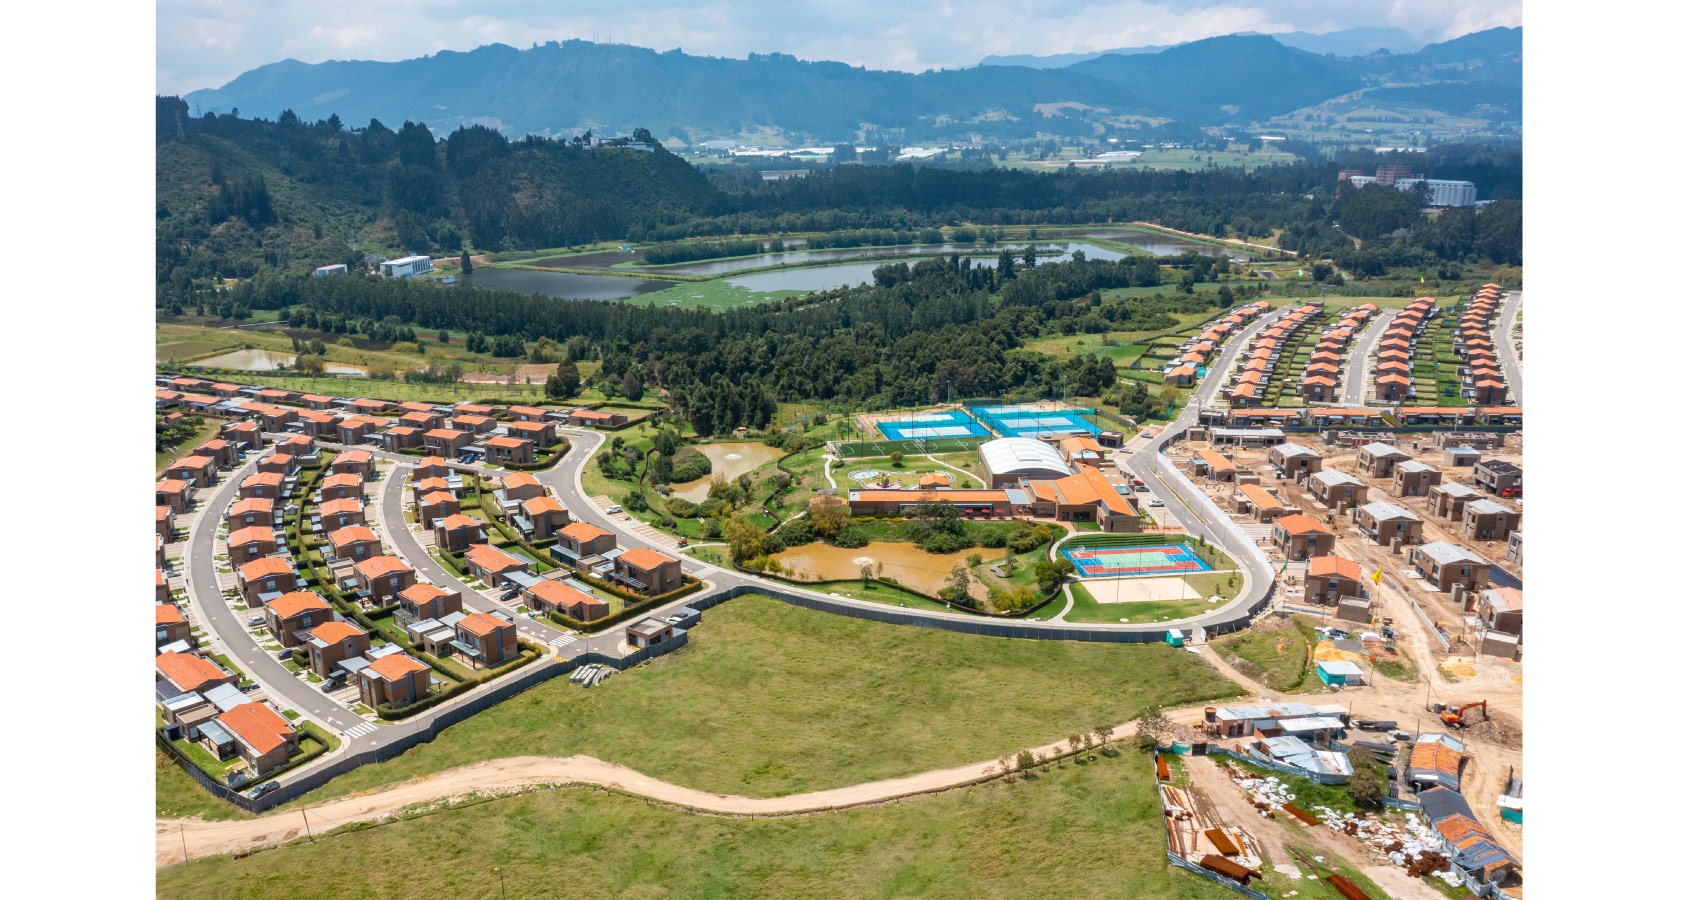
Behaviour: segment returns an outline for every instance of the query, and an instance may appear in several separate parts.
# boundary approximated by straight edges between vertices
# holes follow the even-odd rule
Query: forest
[[[1066,358],[1020,349],[1023,341],[1047,332],[1097,334],[1113,330],[1160,330],[1175,324],[1171,314],[1203,313],[1246,301],[1256,288],[1221,286],[1188,294],[1103,299],[1101,291],[1134,285],[1141,276],[1139,265],[1075,260],[1027,264],[1007,255],[997,267],[974,267],[969,259],[953,257],[881,266],[875,283],[719,313],[696,309],[557,299],[467,287],[449,288],[406,280],[262,276],[220,293],[247,309],[290,310],[288,320],[310,330],[414,340],[412,330],[452,329],[512,342],[515,354],[528,342],[549,338],[569,359],[600,360],[598,378],[613,383],[635,382],[664,389],[692,426],[702,433],[722,433],[737,425],[764,427],[781,402],[799,400],[882,407],[1018,392],[1036,396],[1110,396],[1131,413],[1154,401],[1143,391],[1123,392],[1109,358],[1086,354]],[[161,313],[179,315],[194,298],[162,285],[156,295]],[[1199,271],[1208,281],[1217,270],[1206,264]]]
[[[441,138],[416,122],[349,127],[335,116],[309,123],[285,109],[275,120],[240,117],[239,111],[191,118],[181,98],[159,97],[156,104],[156,282],[185,290],[220,277],[250,278],[262,271],[301,273],[332,262],[361,263],[370,253],[496,251],[565,247],[606,240],[649,242],[696,238],[867,230],[919,232],[958,225],[1001,226],[1146,221],[1201,234],[1265,239],[1279,233],[1282,246],[1312,255],[1375,252],[1386,266],[1415,253],[1439,260],[1517,263],[1521,255],[1521,155],[1514,150],[1464,146],[1436,147],[1422,162],[1430,177],[1472,179],[1490,206],[1447,214],[1446,228],[1433,227],[1409,194],[1386,198],[1387,189],[1335,190],[1341,168],[1373,171],[1378,158],[1367,151],[1241,171],[1074,170],[1035,172],[1011,169],[847,164],[788,179],[764,182],[757,171],[704,172],[662,147],[642,128],[617,142],[531,137],[513,141],[481,126],[462,127]]]

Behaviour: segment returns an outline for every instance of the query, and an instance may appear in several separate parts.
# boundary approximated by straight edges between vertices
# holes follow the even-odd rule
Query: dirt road
[[[390,789],[304,808],[315,834],[350,823],[380,820],[420,805],[474,795],[493,796],[537,785],[591,785],[645,797],[692,812],[715,815],[750,816],[781,816],[859,806],[967,786],[998,776],[998,760],[988,760],[896,778],[828,790],[768,798],[709,793],[653,779],[627,767],[580,755],[571,757],[516,757],[473,764],[411,781]],[[288,810],[245,821],[156,820],[156,866],[174,864],[192,858],[257,849],[289,841],[304,834],[303,810]],[[1069,750],[1066,740],[1031,749],[1037,755]],[[1135,722],[1115,727],[1112,739],[1126,739],[1135,735]]]

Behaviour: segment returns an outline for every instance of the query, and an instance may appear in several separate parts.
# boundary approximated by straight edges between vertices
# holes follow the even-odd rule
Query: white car
[[[1148,501],[1147,505],[1151,507],[1165,507],[1165,501],[1161,498],[1153,498]]]
[[[620,505],[613,505],[605,510],[605,514],[612,515],[618,514],[623,512],[623,507]]]

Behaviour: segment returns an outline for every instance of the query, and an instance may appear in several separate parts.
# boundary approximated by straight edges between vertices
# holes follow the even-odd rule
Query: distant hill
[[[1155,54],[1103,56],[1074,65],[1064,70],[1099,77],[1149,96],[1165,98],[1166,106],[1180,117],[1197,122],[1262,119],[1316,103],[1362,87],[1362,76],[1351,64],[1288,47],[1268,35],[1218,37],[1185,44]]]
[[[1268,35],[1286,46],[1321,55],[1350,56],[1368,55],[1384,49],[1393,54],[1411,53],[1422,48],[1424,43],[1402,29],[1390,27],[1357,27],[1338,31],[1318,34],[1306,32],[1273,33]],[[990,55],[981,60],[981,65],[1016,65],[1039,69],[1063,68],[1108,54],[1129,55],[1157,53],[1179,45],[1166,44],[1114,49],[1104,51],[1045,55],[1016,54],[1012,55]],[[1259,32],[1241,32],[1231,36],[1255,35]]]
[[[199,110],[272,116],[285,108],[310,121],[336,113],[350,123],[420,121],[442,134],[463,124],[484,124],[511,136],[530,134],[561,136],[588,130],[623,133],[635,127],[665,123],[657,136],[694,140],[771,128],[808,133],[822,140],[851,140],[863,123],[885,128],[914,127],[919,120],[943,117],[964,123],[984,118],[1039,122],[1035,104],[1074,103],[1121,112],[1149,111],[1136,92],[1083,73],[992,66],[918,74],[864,69],[836,62],[806,62],[781,53],[737,59],[691,56],[677,50],[662,53],[639,47],[568,41],[522,50],[500,44],[398,62],[334,61],[311,65],[290,59],[251,70],[220,88],[193,92],[184,98]],[[994,120],[980,130],[996,129]]]
[[[1374,99],[1502,119],[1517,118],[1522,86],[1521,29],[1499,28],[1424,47],[1416,52],[1349,55],[1372,45],[1398,43],[1398,29],[1358,29],[1319,35],[1229,35],[1173,46],[1094,55],[1059,68],[999,64],[913,74],[770,54],[731,59],[580,41],[553,42],[522,50],[500,44],[401,61],[277,62],[246,72],[222,87],[187,95],[192,113],[243,111],[244,116],[278,117],[284,109],[309,122],[336,115],[353,127],[376,119],[393,127],[412,119],[442,136],[463,125],[485,125],[510,137],[629,133],[634,127],[654,128],[657,139],[704,140],[772,135],[810,142],[962,140],[974,135],[996,140],[1025,139],[1039,133],[1068,137],[1097,135],[1108,117],[1134,115],[1170,118],[1194,126],[1244,123],[1274,117],[1358,90],[1387,91]],[[1064,57],[988,57],[1048,66]],[[1324,56],[1295,43],[1333,52]]]

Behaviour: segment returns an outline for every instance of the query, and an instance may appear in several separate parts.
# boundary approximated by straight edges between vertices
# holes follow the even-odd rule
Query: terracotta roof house
[[[334,530],[354,525],[362,525],[366,523],[365,509],[360,498],[349,497],[325,501],[319,504],[317,510],[322,530]]]
[[[237,583],[239,592],[243,595],[250,608],[258,607],[279,596],[296,590],[300,583],[299,577],[288,560],[273,556],[252,561],[237,568]]]
[[[450,551],[463,551],[473,545],[487,543],[486,532],[478,521],[465,514],[456,513],[452,515],[435,520],[433,527],[438,548]]]
[[[197,655],[174,652],[166,652],[155,657],[154,665],[158,676],[183,693],[202,692],[222,684],[237,684],[237,676],[208,659]]]
[[[609,615],[611,607],[607,602],[557,579],[547,579],[538,582],[527,589],[525,593],[526,604],[529,608],[541,611],[552,610],[582,622],[591,622]]]
[[[359,671],[359,691],[362,703],[373,709],[405,707],[425,699],[429,695],[431,682],[430,667],[404,653],[392,653],[380,657]]]
[[[342,498],[358,498],[364,496],[363,479],[358,475],[350,473],[328,475],[320,483],[319,497],[322,502]]]
[[[1361,570],[1359,564],[1343,557],[1330,555],[1312,558],[1308,564],[1305,582],[1305,598],[1307,603],[1336,604],[1341,598],[1361,596]]]
[[[1323,524],[1310,517],[1302,515],[1292,515],[1274,521],[1271,536],[1272,543],[1284,558],[1291,560],[1303,560],[1322,555],[1329,555],[1333,549],[1336,537]]]
[[[615,583],[641,594],[652,596],[667,593],[683,586],[681,561],[644,547],[629,550],[613,559],[615,567],[610,577]]]
[[[308,633],[307,644],[311,671],[323,678],[331,678],[337,664],[349,659],[359,658],[371,648],[370,636],[363,630],[344,620],[333,620],[317,626]]]
[[[398,557],[380,554],[355,564],[356,577],[362,589],[368,593],[368,598],[372,603],[383,604],[417,581],[417,573]]]
[[[476,612],[462,618],[455,624],[456,638],[451,644],[457,658],[462,660],[475,669],[496,665],[518,655],[517,636],[517,626],[511,621],[504,620],[485,612]]]
[[[276,640],[286,647],[295,647],[303,642],[305,633],[315,627],[333,619],[333,610],[329,603],[317,594],[307,591],[293,591],[267,603],[265,612],[266,626]]]
[[[400,592],[398,598],[400,605],[395,615],[405,623],[430,619],[438,619],[463,609],[462,595],[457,591],[442,590],[427,582],[419,581]]]
[[[241,565],[277,552],[278,546],[273,528],[268,520],[267,524],[244,527],[228,534],[227,543],[232,564]]]
[[[417,506],[420,521],[423,527],[434,528],[437,520],[460,513],[460,501],[453,495],[443,490],[425,495],[419,500]]]
[[[535,541],[546,539],[556,531],[569,523],[569,514],[554,497],[538,496],[521,502],[510,517],[511,522],[525,540]]]
[[[469,573],[492,588],[500,585],[504,576],[512,572],[524,572],[529,568],[524,562],[487,544],[476,544],[467,550],[465,557]]]
[[[361,561],[380,554],[382,549],[378,536],[366,525],[349,525],[331,531],[327,536],[334,558]]]

